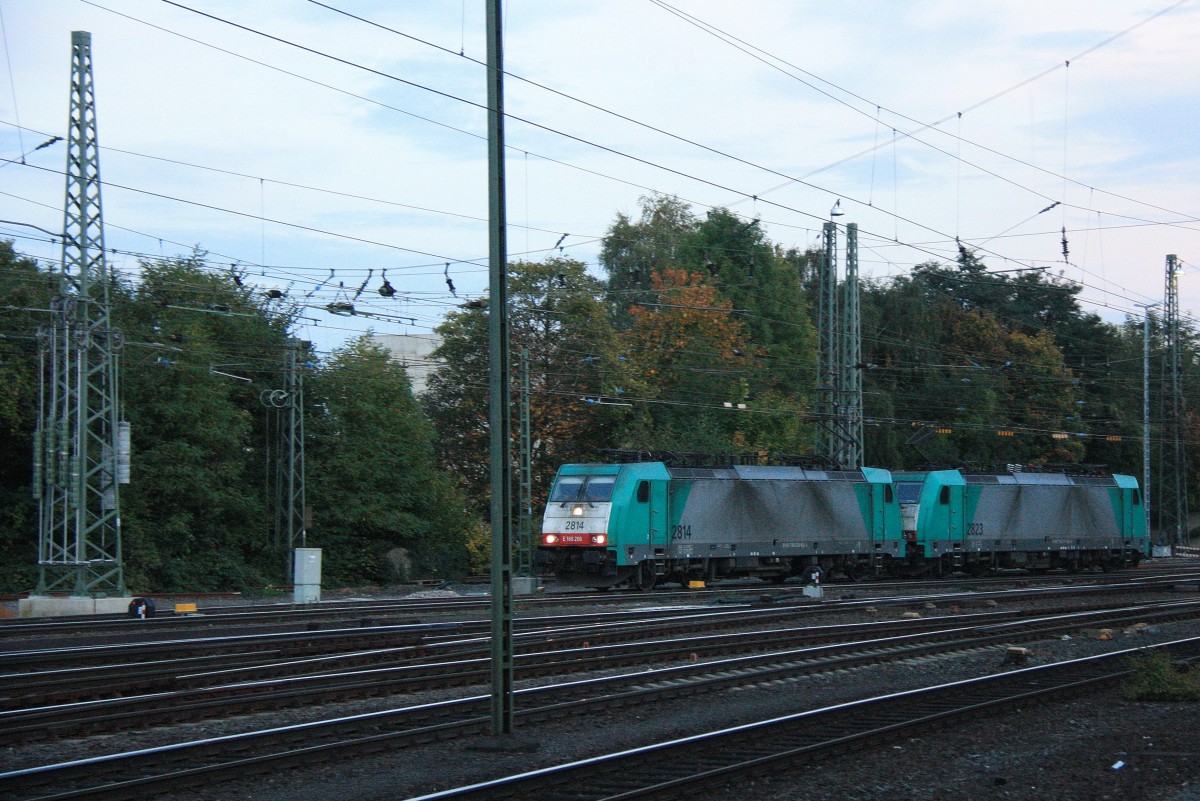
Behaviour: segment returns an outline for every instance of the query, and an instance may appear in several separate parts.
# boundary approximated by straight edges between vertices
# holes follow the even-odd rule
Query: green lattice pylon
[[[40,334],[43,370],[39,406],[39,428],[35,436],[35,493],[39,500],[39,594],[58,592],[95,597],[125,594],[121,553],[119,484],[128,482],[128,428],[119,421],[118,358],[122,342],[121,333],[110,326],[109,275],[105,260],[90,32],[72,32],[72,72],[60,296],[53,301],[53,323]]]

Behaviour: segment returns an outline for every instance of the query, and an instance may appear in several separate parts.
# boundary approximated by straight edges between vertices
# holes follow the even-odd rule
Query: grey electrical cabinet
[[[293,599],[294,603],[314,603],[320,601],[321,591],[321,548],[296,548],[294,554],[294,564]]]

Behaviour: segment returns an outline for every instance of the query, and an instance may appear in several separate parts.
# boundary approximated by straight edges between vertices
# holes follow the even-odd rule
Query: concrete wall
[[[97,614],[126,614],[133,597],[113,597],[101,598],[79,597],[33,596],[19,600],[19,617],[54,617]]]

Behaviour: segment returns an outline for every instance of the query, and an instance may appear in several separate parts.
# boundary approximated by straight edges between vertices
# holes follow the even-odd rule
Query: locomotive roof
[[[790,466],[770,466],[741,465],[725,468],[667,467],[670,478],[685,479],[715,479],[817,481],[838,481],[879,483],[889,481],[887,472],[873,469],[846,471],[819,470]]]
[[[990,484],[1078,486],[1092,486],[1113,487],[1122,485],[1114,475],[1087,476],[1070,475],[1059,473],[1016,473],[1012,474],[967,474],[963,476],[967,484],[977,485]]]

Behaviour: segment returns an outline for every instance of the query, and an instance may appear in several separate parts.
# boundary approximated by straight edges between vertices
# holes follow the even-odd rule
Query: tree
[[[681,266],[696,267],[697,254],[693,247],[697,221],[689,205],[675,197],[656,194],[639,198],[641,213],[636,223],[620,211],[605,237],[599,259],[608,276],[606,293],[615,317],[622,322],[627,322],[624,316],[631,305],[653,299],[651,288],[652,275],[666,269]]]
[[[606,309],[601,300],[602,285],[586,272],[584,263],[565,259],[551,259],[541,263],[522,263],[520,274],[514,276],[511,290],[521,297],[521,312],[510,318],[510,342],[515,360],[524,348],[529,354],[531,454],[536,498],[542,497],[559,466],[565,462],[594,460],[597,449],[611,445],[612,424],[624,414],[616,407],[603,402],[620,399],[624,391],[619,383],[625,356],[619,350]],[[514,406],[519,396],[514,390]]]
[[[746,334],[745,387],[744,399],[757,416],[756,447],[778,453],[801,453],[811,445],[811,428],[802,422],[801,409],[809,407],[815,372],[815,335],[804,290],[802,264],[768,241],[757,219],[746,221],[724,208],[712,209],[696,228],[692,249],[701,255],[710,282],[731,305]]]
[[[736,410],[747,394],[746,351],[749,346],[741,323],[733,317],[732,306],[700,274],[669,268],[651,275],[651,288],[658,300],[629,307],[630,327],[620,334],[628,357],[627,369],[630,398],[634,404],[634,417],[623,433],[626,447],[688,451],[731,452],[757,446],[752,416]]]
[[[746,403],[747,413],[737,427],[735,441],[718,420],[705,418],[706,429],[700,440],[729,449],[736,443],[778,453],[798,453],[810,448],[810,426],[804,420],[814,373],[814,336],[803,288],[803,263],[769,242],[757,220],[746,220],[723,208],[712,209],[701,221],[678,198],[657,196],[642,198],[642,214],[636,223],[620,213],[607,234],[600,261],[608,274],[607,296],[613,309],[613,320],[623,337],[636,336],[632,310],[664,309],[663,287],[680,292],[679,275],[701,276],[709,297],[727,305],[722,307],[738,324],[743,341],[738,353],[739,386],[720,390],[724,396],[716,403]],[[621,436],[632,447],[648,447],[647,442],[669,443],[678,436],[693,441],[696,430],[652,430],[659,423],[667,424],[670,414],[639,412],[636,425]],[[659,392],[642,375],[644,389]],[[702,349],[704,334],[698,329]]]
[[[408,562],[416,575],[446,577],[464,574],[468,567],[468,540],[479,527],[451,478],[436,468],[436,434],[413,395],[405,369],[372,342],[368,333],[335,352],[327,364],[309,379],[306,386],[309,414],[307,459],[308,499],[313,519],[310,540],[323,548],[323,568],[329,581],[345,583],[383,582],[412,576],[397,575],[396,565]],[[393,549],[403,549],[405,558],[397,559]]]
[[[244,285],[236,273],[212,270],[200,251],[189,257],[142,263],[141,280],[114,303],[114,324],[124,330],[126,344],[122,365],[124,410],[133,432],[132,482],[122,492],[123,538],[127,580],[131,585],[161,589],[246,589],[279,580],[281,555],[272,550],[262,446],[266,435],[266,410],[258,399],[262,388],[276,384],[290,318]]]
[[[536,506],[542,500],[559,465],[566,462],[595,460],[596,449],[614,445],[613,428],[624,408],[597,402],[621,397],[622,353],[616,349],[600,282],[587,274],[584,263],[567,259],[553,259],[543,262],[512,262],[508,281],[512,390],[512,432],[519,433],[518,368],[521,349],[528,348],[530,364],[533,487]],[[440,464],[458,476],[474,509],[487,516],[490,493],[488,335],[486,307],[481,303],[470,303],[449,314],[437,331],[443,342],[432,356],[441,363],[431,376],[423,402],[438,431]]]
[[[917,450],[909,443],[926,437],[921,422],[948,420],[950,411],[966,414],[966,405],[943,387],[934,387],[938,377],[936,366],[949,362],[943,352],[942,317],[946,303],[932,304],[927,301],[920,282],[907,276],[898,276],[886,281],[865,281],[861,283],[861,302],[864,372],[864,451],[869,464],[902,467],[927,459],[952,459],[950,452],[938,452],[939,441],[933,439]]]
[[[57,294],[57,281],[51,273],[40,270],[36,262],[17,253],[11,241],[0,241],[0,452],[5,455],[0,461],[0,566],[0,592],[26,591],[36,583],[38,544],[37,505],[32,492],[32,434],[37,418],[39,377],[37,329],[49,323],[49,300]]]
[[[1063,463],[1080,461],[1085,448],[1076,440],[1055,438],[1069,429],[1069,420],[1076,412],[1075,382],[1065,366],[1062,353],[1045,330],[1033,335],[1005,329],[992,315],[979,312],[964,312],[952,318],[946,332],[963,361],[970,363],[953,371],[962,386],[980,385],[982,390],[960,389],[957,397],[969,408],[964,415],[970,426],[956,435],[962,460],[990,463]],[[998,437],[996,429],[1001,426],[1022,429],[1021,437]],[[985,393],[986,401],[973,400],[973,392]]]
[[[863,297],[866,417],[879,423],[869,439],[868,458],[890,465],[909,466],[929,460],[946,463],[1076,462],[1085,452],[1078,440],[1060,438],[1063,431],[1076,430],[1078,385],[1053,337],[1043,328],[994,313],[989,307],[1001,301],[1017,306],[1014,282],[1004,276],[989,276],[969,253],[961,258],[958,272],[932,264],[918,265],[912,275],[866,285]],[[1010,427],[1023,429],[1020,436],[998,437],[996,431]],[[971,288],[957,293],[952,288],[969,279]],[[951,429],[951,435],[928,436],[935,429]]]

